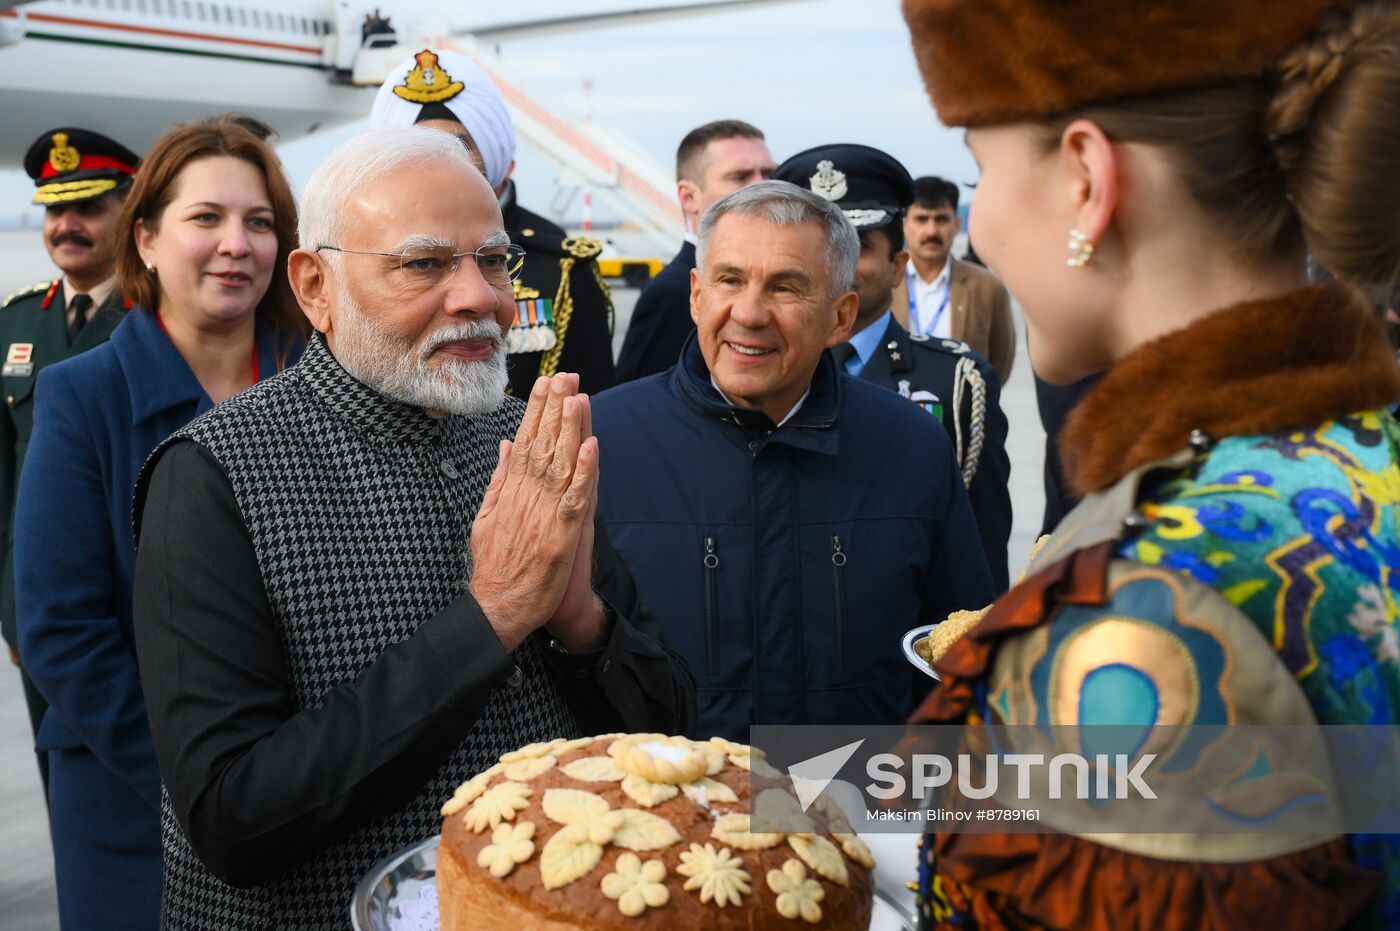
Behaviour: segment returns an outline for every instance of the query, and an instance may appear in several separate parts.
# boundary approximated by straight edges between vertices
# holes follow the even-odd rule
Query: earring
[[[156,266],[152,263],[148,262],[145,264],[145,268],[148,273],[153,274],[156,272]]]
[[[1089,264],[1092,259],[1095,248],[1094,244],[1089,240],[1087,236],[1076,228],[1071,230],[1069,236],[1068,248],[1070,254],[1066,264],[1071,268],[1083,268]]]

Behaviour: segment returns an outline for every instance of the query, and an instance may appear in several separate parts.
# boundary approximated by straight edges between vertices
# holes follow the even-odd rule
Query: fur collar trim
[[[1118,362],[1071,413],[1060,435],[1059,448],[1068,482],[1077,495],[1106,489],[1136,467],[1167,456],[1187,446],[1193,430],[1199,429],[1213,438],[1271,433],[1321,423],[1341,416],[1388,407],[1400,399],[1400,368],[1378,315],[1349,287],[1333,284],[1308,288],[1283,297],[1234,305],[1139,348]]]

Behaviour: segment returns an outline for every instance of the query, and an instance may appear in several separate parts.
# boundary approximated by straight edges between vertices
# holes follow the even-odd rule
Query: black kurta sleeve
[[[496,688],[508,680],[514,665],[475,600],[465,594],[422,623],[412,636],[387,648],[358,678],[331,691],[317,708],[298,707],[282,643],[247,532],[226,476],[205,449],[187,440],[170,446],[155,466],[145,499],[134,592],[137,650],[160,770],[177,817],[198,854],[215,875],[238,887],[260,884],[292,870],[349,833],[408,804],[466,736]],[[570,681],[570,696],[605,689],[588,707],[599,715],[616,694],[622,721],[636,707],[656,707],[629,691],[628,682],[658,683],[622,669],[600,667],[591,682]],[[636,633],[624,616],[615,621],[607,649],[616,649],[622,666],[640,648],[627,646]]]

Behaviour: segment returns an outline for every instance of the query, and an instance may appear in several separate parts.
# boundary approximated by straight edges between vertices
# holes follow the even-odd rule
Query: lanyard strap
[[[932,335],[949,305],[951,293],[951,278],[950,276],[941,302],[935,313],[932,321],[926,329],[919,324],[918,316],[919,310],[915,287],[916,277],[911,269],[906,268],[907,289],[911,311],[911,322],[914,332],[923,334]]]

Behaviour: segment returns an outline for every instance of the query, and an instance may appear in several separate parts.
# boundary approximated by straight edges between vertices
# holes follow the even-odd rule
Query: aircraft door
[[[337,71],[349,73],[353,71],[356,57],[361,45],[361,31],[364,14],[360,6],[347,0],[335,0],[335,23],[334,66]]]

